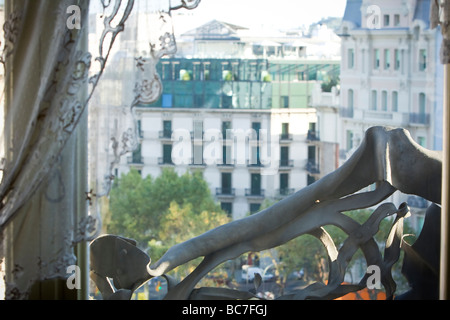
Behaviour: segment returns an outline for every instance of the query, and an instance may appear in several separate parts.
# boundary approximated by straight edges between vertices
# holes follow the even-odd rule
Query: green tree
[[[169,235],[163,235],[161,231],[167,229],[167,233],[172,231],[167,228],[171,222],[168,218],[173,211],[183,215],[183,219],[187,220],[185,229],[188,233],[202,228],[197,226],[193,227],[193,224],[202,222],[198,217],[209,214],[212,218],[219,214],[226,216],[218,204],[216,204],[209,190],[208,183],[204,180],[201,172],[187,173],[180,176],[171,168],[165,168],[157,179],[149,176],[143,179],[139,173],[133,169],[116,180],[110,194],[110,201],[109,205],[110,219],[107,223],[107,232],[135,239],[141,249],[147,249],[151,239],[154,243],[164,240],[164,245],[169,245],[178,239],[168,240]]]
[[[135,239],[140,244],[146,243],[152,237],[159,226],[159,218],[154,199],[153,179],[149,176],[144,179],[141,176],[136,170],[130,170],[130,172],[115,180],[110,194],[109,211],[109,221],[106,222],[106,230],[108,233],[115,234]]]
[[[230,218],[217,205],[213,211],[205,210],[199,211],[193,203],[186,203],[181,205],[174,201],[172,201],[165,215],[162,217],[159,232],[159,241],[151,241],[149,244],[152,259],[155,261],[160,258],[165,251],[175,244],[183,242],[214,228],[229,222]],[[177,278],[182,278],[188,275],[199,263],[202,258],[198,258],[175,269],[174,273]]]
[[[327,76],[323,83],[322,81],[321,88],[323,92],[331,92],[332,87],[333,87],[337,86],[340,82],[339,76],[333,75],[329,76]]]

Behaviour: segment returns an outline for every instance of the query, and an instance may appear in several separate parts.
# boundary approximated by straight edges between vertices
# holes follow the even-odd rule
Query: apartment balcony
[[[428,126],[430,123],[430,114],[426,113],[409,113],[397,112],[382,110],[369,110],[357,108],[353,109],[340,108],[340,116],[344,118],[351,118],[357,121],[361,121],[375,124],[378,123],[383,125],[402,126],[412,125],[423,126]],[[350,115],[350,111],[351,109],[351,117]]]
[[[308,173],[313,174],[320,174],[320,167],[318,163],[315,162],[317,161],[312,160],[308,160],[308,161],[305,168]]]
[[[194,161],[192,161],[189,165],[189,167],[194,168],[196,168],[203,169],[207,167],[207,164],[204,162],[198,163],[194,163]]]
[[[216,196],[222,198],[234,198],[235,196],[235,189],[233,188],[216,188]]]
[[[236,160],[227,160],[229,161],[218,163],[216,163],[216,165],[218,168],[225,169],[229,169],[227,168],[231,169],[234,168],[236,164]]]
[[[171,140],[172,136],[172,131],[166,130],[162,130],[164,131],[159,131],[159,139],[164,140]]]
[[[285,159],[281,159],[279,163],[279,165],[280,169],[287,168],[285,169],[289,169],[293,167],[294,166],[294,162],[293,160]]]
[[[167,159],[167,158],[160,157],[159,159],[158,157],[158,165],[165,166],[174,166],[174,164],[171,159]]]
[[[425,125],[425,126],[430,124],[430,114],[424,113],[410,113],[409,116],[409,120],[410,124],[412,124]]]
[[[353,108],[346,108],[343,107],[339,108],[339,113],[340,117],[347,118],[353,118],[354,116],[354,112]]]
[[[286,197],[295,193],[295,189],[293,188],[279,188],[281,189],[277,189],[276,192],[277,198],[282,198]]]
[[[144,158],[142,156],[138,156],[134,155],[136,156],[128,156],[127,159],[127,163],[130,165],[143,165],[144,163]]]
[[[204,138],[204,131],[191,131],[190,134],[192,140],[203,140]]]
[[[259,160],[247,160],[246,163],[247,167],[252,168],[260,168],[264,166]]]
[[[293,135],[291,134],[286,133],[282,133],[280,136],[280,143],[288,143],[293,141]]]
[[[307,141],[320,141],[320,137],[318,131],[308,130],[307,137]]]
[[[246,188],[245,191],[245,196],[249,198],[256,198],[260,199],[265,197],[265,191],[264,189],[252,188]]]

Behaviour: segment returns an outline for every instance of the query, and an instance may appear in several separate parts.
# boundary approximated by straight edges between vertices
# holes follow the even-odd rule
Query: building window
[[[197,80],[196,81],[202,80],[201,76],[202,74],[202,68],[203,68],[200,62],[193,62],[193,80]]]
[[[387,111],[388,100],[387,91],[383,90],[385,91],[382,91],[382,109],[383,111]]]
[[[398,93],[397,91],[393,91],[392,94],[392,110],[393,112],[397,112],[398,110]]]
[[[233,97],[231,95],[223,94],[221,95],[222,103],[222,108],[227,109],[231,108],[233,107],[232,100]]]
[[[172,67],[170,63],[162,63],[162,76],[163,80],[172,80]]]
[[[261,127],[261,123],[259,122],[253,122],[252,125],[252,130],[253,128],[255,135],[256,133],[256,140],[259,140],[259,136]]]
[[[251,173],[251,195],[261,195],[261,174],[257,173],[253,173],[252,175]]]
[[[232,158],[232,154],[231,152],[232,148],[233,147],[224,145],[222,148],[222,164],[227,165],[232,165],[233,163]]]
[[[163,121],[163,125],[162,138],[171,138],[172,134],[172,121],[168,120],[164,120],[166,121]]]
[[[194,107],[196,107],[200,108],[204,107],[204,94],[194,94]]]
[[[376,90],[372,90],[371,93],[371,102],[370,106],[371,110],[377,110],[377,92]]]
[[[282,123],[281,134],[281,139],[289,139],[289,123]]]
[[[390,51],[389,49],[385,49],[384,52],[384,69],[386,69],[386,70],[390,68]]]
[[[419,96],[419,114],[423,114],[422,115],[426,113],[426,95],[424,93],[420,93]]]
[[[353,147],[353,132],[351,130],[347,130],[346,136],[347,150],[348,151],[352,149]]]
[[[348,49],[348,69],[353,69],[354,67],[354,49]]]
[[[222,180],[221,182],[222,194],[232,195],[232,174],[228,172],[224,172],[221,174],[221,178]]]
[[[399,26],[400,24],[400,16],[399,14],[395,14],[394,17],[394,26]]]
[[[137,148],[132,153],[132,158],[131,156],[132,163],[137,164],[141,164],[143,163],[142,159],[141,150],[141,144],[138,144]]]
[[[137,126],[138,136],[141,138],[143,138],[142,123],[142,121],[140,120],[137,121]]]
[[[418,136],[417,139],[419,145],[423,147],[426,147],[426,141],[425,137],[421,136]]]
[[[419,52],[419,70],[422,71],[426,70],[427,64],[427,54],[426,49],[421,49]]]
[[[288,166],[289,164],[289,147],[285,146],[281,146],[283,147],[280,147],[280,165],[283,166]]]
[[[395,65],[394,69],[397,70],[401,69],[400,68],[400,60],[401,62],[400,50],[396,49],[395,50],[394,52],[395,56]]]
[[[173,98],[172,94],[163,94],[162,97],[162,107],[165,108],[171,108],[173,104]]]
[[[374,69],[379,69],[380,65],[380,53],[379,49],[375,49],[374,52]]]
[[[190,81],[192,79],[191,72],[185,69],[181,69],[179,72],[179,80],[186,81]]]
[[[289,108],[289,96],[281,96],[281,107],[284,108]]]
[[[259,210],[260,212],[261,204],[259,203],[250,203],[250,213],[253,214],[258,212]]]
[[[226,212],[229,217],[233,216],[232,215],[232,203],[230,202],[221,202],[221,209],[225,212]]]
[[[193,141],[192,139],[193,145],[193,164],[203,164],[203,122],[201,121],[194,121],[193,124]]]
[[[164,144],[163,147],[163,159],[162,163],[165,164],[172,164],[172,145],[170,144]]]
[[[383,19],[384,25],[385,27],[389,26],[390,22],[390,16],[388,15],[384,15]]]
[[[225,141],[225,139],[230,139],[232,134],[230,130],[231,130],[231,121],[223,121],[222,124],[222,137]]]
[[[347,105],[349,109],[353,109],[354,107],[354,93],[352,89],[349,89],[348,92],[348,103]]]
[[[315,174],[319,174],[320,172],[320,166],[317,160],[319,158],[318,153],[319,151],[314,144],[310,146],[308,146],[308,152],[306,169],[308,173]]]
[[[280,176],[280,194],[283,195],[288,195],[289,191],[289,174],[285,173],[281,173]]]
[[[309,174],[307,176],[307,185],[309,185],[313,184],[316,180],[317,179],[313,176]]]

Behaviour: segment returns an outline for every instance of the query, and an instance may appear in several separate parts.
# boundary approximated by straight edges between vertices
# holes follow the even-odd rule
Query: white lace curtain
[[[115,168],[121,156],[134,149],[137,143],[134,110],[136,104],[153,102],[161,94],[161,84],[155,70],[156,63],[163,54],[175,51],[175,45],[169,11],[183,7],[192,9],[200,0],[165,0],[155,1],[121,0],[6,0],[4,8],[5,19],[0,62],[4,67],[3,114],[4,118],[0,143],[0,258],[2,262],[1,276],[5,275],[5,299],[28,299],[36,283],[55,278],[67,278],[67,266],[83,263],[86,252],[75,251],[76,245],[93,239],[101,230],[101,199],[108,194]],[[146,9],[149,15],[136,15]],[[88,177],[88,144],[90,151]],[[85,263],[83,270],[88,273]],[[92,117],[88,120],[88,110]],[[79,23],[81,28],[74,27]]]

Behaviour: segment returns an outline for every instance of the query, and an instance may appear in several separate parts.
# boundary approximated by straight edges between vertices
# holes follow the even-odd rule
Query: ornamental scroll
[[[381,273],[381,281],[386,291],[387,299],[393,299],[396,289],[396,284],[392,277],[391,270],[403,248],[415,266],[421,265],[432,269],[425,254],[416,247],[408,245],[403,239],[403,222],[410,212],[406,203],[397,208],[385,200],[397,190],[409,194],[417,195],[435,203],[440,203],[440,195],[442,160],[440,152],[428,150],[415,143],[407,130],[381,127],[373,127],[368,130],[360,146],[346,163],[330,174],[270,207],[254,215],[223,225],[171,248],[157,262],[152,262],[149,256],[140,250],[132,240],[110,235],[99,237],[91,243],[91,277],[96,283],[105,299],[129,299],[134,290],[153,277],[164,276],[168,281],[168,292],[164,299],[260,299],[250,292],[221,288],[195,288],[196,284],[219,264],[247,252],[256,252],[273,248],[305,234],[311,234],[318,238],[326,249],[329,260],[328,284],[317,283],[279,298],[284,299],[331,299],[365,288],[370,274],[366,274],[359,283],[348,285],[342,284],[348,263],[357,250],[361,249],[368,265],[379,266]],[[179,283],[167,275],[170,270],[198,257],[203,257],[202,261],[192,273]],[[386,241],[383,256],[373,237],[377,232],[380,222],[389,216],[393,217],[391,230]],[[378,206],[363,225],[356,222],[342,212]],[[338,250],[329,234],[322,228],[327,225],[334,225],[343,230],[348,236]],[[368,192],[357,192],[376,182],[376,190]],[[421,241],[430,247],[428,251],[435,251],[436,243]],[[431,226],[431,230],[439,230],[435,222]],[[112,279],[113,287],[108,279]]]

